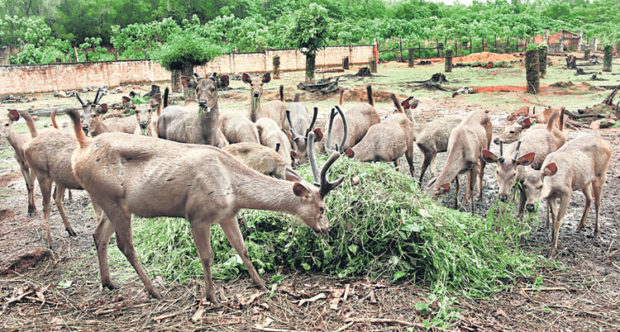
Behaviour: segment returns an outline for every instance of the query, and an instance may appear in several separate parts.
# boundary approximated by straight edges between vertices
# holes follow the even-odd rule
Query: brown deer
[[[256,125],[259,135],[261,144],[274,150],[280,155],[287,165],[292,165],[293,159],[291,159],[297,155],[292,149],[288,136],[283,132],[275,121],[269,118],[261,118],[256,121]]]
[[[88,99],[85,103],[76,92],[76,97],[80,103],[83,109],[82,118],[83,129],[86,134],[89,134],[94,137],[105,132],[117,131],[129,133],[133,133],[135,129],[135,118],[133,117],[117,118],[108,120],[104,124],[102,117],[108,111],[108,107],[107,103],[99,104],[104,94],[98,88],[95,98],[92,102]]]
[[[220,118],[220,129],[230,144],[236,143],[247,142],[259,143],[259,134],[255,123],[251,121],[244,115],[239,112],[230,111],[223,114]]]
[[[518,141],[507,146],[506,149],[506,158],[504,155],[503,142],[500,141],[500,155],[498,156],[486,149],[482,151],[482,157],[486,163],[497,163],[497,181],[499,189],[499,200],[506,203],[509,199],[510,193],[515,184],[520,183],[520,196],[518,210],[518,215],[522,216],[527,200],[527,191],[525,190],[526,166],[530,165],[534,170],[539,170],[548,154],[552,153],[561,147],[566,141],[566,137],[563,131],[557,128],[555,124],[558,117],[562,118],[564,111],[554,112],[549,119],[545,130],[528,130],[526,134]],[[534,205],[533,204],[526,206],[529,212],[534,211]],[[532,182],[527,181],[527,186]],[[564,127],[562,121],[560,127]]]
[[[111,133],[91,139],[87,138],[80,129],[80,119],[76,111],[69,111],[79,147],[72,157],[73,172],[86,189],[94,203],[101,207],[107,216],[97,227],[94,236],[99,262],[102,285],[109,288],[115,288],[111,281],[107,261],[107,246],[112,234],[116,233],[117,245],[136,271],[149,293],[156,298],[160,296],[138,261],[132,242],[131,215],[146,217],[168,216],[188,218],[204,270],[206,285],[206,296],[212,302],[217,302],[211,272],[212,251],[210,241],[210,229],[213,224],[220,224],[226,236],[243,261],[253,281],[261,288],[265,289],[264,283],[251,263],[236,217],[239,209],[256,209],[286,212],[301,217],[304,223],[317,232],[325,234],[330,230],[324,197],[342,182],[344,177],[332,183],[327,180],[327,171],[340,155],[333,154],[319,173],[313,153],[313,136],[310,136],[309,153],[316,186],[305,181],[291,169],[286,170],[286,180],[273,179],[249,168],[224,151],[210,146],[189,145],[142,136]]]
[[[317,119],[318,113],[318,107],[314,107],[313,115],[310,117],[305,106],[299,102],[299,94],[295,94],[294,102],[287,106],[286,115],[290,129],[290,133],[293,139],[294,150],[294,159],[299,164],[305,162],[307,156],[306,152],[307,150],[308,134],[312,131],[314,132],[316,140],[319,141],[322,139],[322,133],[320,128],[313,129]]]
[[[190,88],[195,87],[198,103],[198,107],[197,111],[193,105],[181,106],[168,106],[166,101],[164,104],[164,108],[158,119],[158,137],[183,143],[204,144],[222,147],[228,145],[227,140],[219,128],[219,118],[218,95],[217,90],[228,86],[229,82],[229,76],[218,76],[214,73],[209,78],[201,78],[196,82],[190,78],[183,76],[182,81],[183,85]]]
[[[583,135],[568,142],[558,150],[548,155],[541,168],[541,173],[543,185],[541,197],[547,201],[551,209],[553,220],[552,247],[549,255],[556,256],[559,231],[571,200],[572,191],[581,190],[585,197],[585,205],[583,214],[577,230],[584,230],[593,195],[596,214],[594,233],[596,237],[600,234],[599,223],[601,196],[612,151],[611,143],[598,136],[589,134]]]
[[[133,126],[133,134],[139,134],[147,136],[157,137],[157,120],[161,113],[162,97],[159,93],[152,96],[146,104],[134,104],[130,97],[124,96],[122,97],[123,107],[134,111],[135,116],[131,117],[121,118],[122,119],[129,119]],[[169,92],[167,87],[164,93],[166,99]],[[115,131],[130,133],[124,130],[110,130]],[[104,132],[109,132],[109,130]]]
[[[482,199],[482,182],[485,165],[485,161],[480,158],[482,149],[488,149],[491,141],[492,131],[492,125],[486,111],[473,111],[467,115],[458,126],[453,129],[449,138],[447,150],[448,154],[445,166],[437,178],[430,181],[426,188],[431,197],[443,194],[449,190],[450,183],[456,179],[456,208],[458,208],[458,194],[459,188],[458,175],[462,173],[467,173],[468,177],[467,184],[463,201],[463,205],[466,205],[471,193],[471,211],[474,212],[474,199],[473,195],[474,183],[478,177],[478,184],[479,200]]]
[[[266,146],[251,142],[243,142],[241,143],[232,144],[222,148],[222,150],[232,155],[246,166],[255,170],[262,174],[278,178],[284,178],[285,171],[286,167],[292,164],[286,162],[279,153],[275,150]]]
[[[426,124],[419,133],[416,133],[416,143],[424,156],[419,181],[419,185],[421,186],[424,175],[430,164],[431,167],[431,173],[434,178],[436,175],[436,154],[442,152],[446,152],[448,148],[448,141],[452,130],[460,124],[464,117],[459,115],[451,115],[436,119]]]
[[[250,118],[252,122],[256,122],[259,119],[265,117],[273,119],[279,125],[281,129],[287,132],[289,128],[287,121],[286,123],[285,114],[286,106],[284,102],[283,86],[280,86],[279,90],[280,100],[271,101],[265,103],[261,103],[261,99],[263,94],[263,85],[271,81],[271,73],[265,73],[260,80],[254,79],[247,73],[242,73],[242,80],[243,82],[250,85],[251,102],[250,113]]]
[[[527,129],[531,127],[531,122],[530,118],[524,117],[520,117],[516,122],[509,126],[505,127],[501,134],[495,138],[494,138],[493,142],[496,144],[500,144],[501,141],[506,144],[515,142],[519,140],[525,133]]]
[[[342,120],[344,117],[334,119],[336,114],[333,109],[330,118],[328,128],[326,151],[333,150],[345,151],[359,142],[364,137],[371,126],[380,122],[379,116],[375,108],[371,85],[367,85],[367,89],[368,103],[360,103],[355,105],[348,110],[344,112],[344,116],[346,116],[348,128],[348,132],[344,133]],[[332,138],[337,142],[345,141],[339,146],[331,145]]]
[[[13,148],[15,152],[15,158],[19,165],[26,184],[28,200],[27,216],[36,216],[36,207],[34,199],[34,184],[36,177],[35,173],[31,168],[26,159],[24,150],[27,143],[31,138],[27,136],[16,133],[12,128],[12,124],[19,120],[21,112],[22,117],[30,119],[30,121],[26,121],[27,127],[34,126],[29,114],[25,111],[19,112],[15,109],[11,109],[6,112],[0,112],[0,138],[5,137]],[[36,128],[32,129],[29,129],[36,132]]]
[[[408,163],[411,175],[414,176],[413,156],[414,138],[414,123],[409,109],[405,112],[398,99],[394,94],[389,95],[398,111],[390,115],[380,123],[371,126],[366,134],[359,143],[346,151],[347,156],[356,160],[364,162],[373,161],[394,162],[396,167],[399,168],[399,160],[404,154]]]

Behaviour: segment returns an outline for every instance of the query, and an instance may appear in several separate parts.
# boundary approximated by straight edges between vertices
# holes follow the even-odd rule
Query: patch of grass
[[[441,206],[430,200],[410,177],[395,171],[385,163],[360,163],[342,157],[333,167],[332,176],[343,175],[348,179],[358,175],[361,184],[354,186],[347,180],[327,197],[332,229],[327,237],[316,236],[310,229],[299,224],[293,216],[263,211],[243,211],[240,215],[242,232],[252,260],[259,273],[274,272],[280,267],[298,271],[309,271],[328,274],[340,278],[355,276],[368,276],[372,278],[383,278],[395,281],[410,280],[429,285],[434,294],[442,296],[450,292],[469,298],[482,297],[507,288],[515,277],[531,276],[543,260],[520,249],[519,242],[524,234],[522,223],[515,220],[509,212],[503,220],[498,220],[491,211],[487,219]],[[179,282],[202,275],[202,270],[187,220],[172,218],[135,219],[134,238],[141,261],[151,272]],[[214,254],[213,275],[218,278],[229,279],[237,277],[245,268],[218,226],[213,226],[212,243]],[[122,261],[128,267],[120,252],[113,250],[114,262]],[[312,178],[308,166],[299,169],[306,179]],[[502,226],[499,232],[494,231],[499,222]]]

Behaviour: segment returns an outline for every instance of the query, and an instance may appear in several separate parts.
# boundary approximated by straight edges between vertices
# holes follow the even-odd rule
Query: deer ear
[[[98,111],[100,114],[104,114],[107,113],[108,109],[108,107],[107,103],[104,103],[103,105],[102,103],[98,109]]]
[[[152,101],[156,101],[156,105],[157,104],[161,103],[161,94],[157,93],[159,94],[157,94],[152,97]]]
[[[557,172],[557,165],[554,163],[549,163],[543,170],[543,174],[546,176],[552,176],[556,174]]]
[[[489,163],[493,163],[497,162],[498,158],[497,156],[488,150],[484,149],[482,151],[482,158],[485,162]]]
[[[322,137],[323,139],[323,134],[321,129],[319,128],[315,128],[313,132],[314,132],[315,136],[315,142],[321,141]]]
[[[296,196],[301,197],[306,197],[310,195],[311,193],[310,189],[308,188],[303,184],[299,182],[295,182],[293,186],[293,191]]]
[[[523,120],[521,124],[522,128],[526,129],[530,127],[531,125],[531,119],[528,117]]]
[[[251,84],[252,82],[251,76],[249,74],[245,73],[243,73],[242,76],[242,80],[244,83]]]
[[[353,158],[355,154],[353,150],[350,148],[348,149],[347,149],[346,153],[347,157],[352,158]]]
[[[292,159],[297,159],[297,153],[293,150],[291,150],[290,155]]]
[[[17,110],[16,109],[13,109],[9,110],[9,119],[13,122],[18,121],[20,116]]]
[[[123,96],[122,98],[122,102],[123,106],[128,107],[131,102],[131,98],[127,96]]]
[[[521,165],[525,166],[529,165],[533,162],[535,157],[535,153],[534,152],[530,152],[520,157],[517,161],[517,165]]]
[[[298,182],[302,181],[302,179],[300,175],[290,167],[287,166],[285,169],[285,178],[287,181],[291,181]]]
[[[268,72],[264,74],[262,79],[262,83],[269,83],[271,80],[271,74]]]
[[[230,82],[229,80],[229,76],[225,75],[226,76],[221,76],[217,78],[217,88],[220,89],[228,87]]]
[[[448,183],[446,183],[440,186],[440,188],[444,189],[446,191],[448,191],[450,187],[450,184]]]

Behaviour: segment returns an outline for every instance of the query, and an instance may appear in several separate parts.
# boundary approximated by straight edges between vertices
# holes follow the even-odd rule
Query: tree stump
[[[539,90],[539,54],[537,49],[526,51],[525,55],[526,59],[526,74],[527,88],[527,92],[533,94],[538,94]]]
[[[544,78],[546,74],[547,60],[547,49],[548,51],[547,45],[543,45],[538,48],[539,55],[539,67],[540,75],[543,79]]]
[[[452,68],[453,52],[452,50],[446,50],[445,63],[445,72],[451,72]]]
[[[273,73],[274,79],[279,79],[280,77],[280,58],[277,54],[276,56],[274,56],[272,60],[273,64]]]
[[[343,69],[348,70],[350,68],[349,61],[349,57],[347,56],[345,56],[342,61],[343,65]]]
[[[605,72],[612,72],[612,46],[607,44],[604,48],[603,70]]]
[[[576,62],[577,59],[576,56],[570,55],[569,54],[566,58],[567,69],[577,69]]]
[[[408,67],[414,67],[414,54],[413,56],[414,51],[413,48],[409,48],[408,51]]]
[[[369,64],[371,73],[377,73],[377,59],[373,57],[370,60]]]

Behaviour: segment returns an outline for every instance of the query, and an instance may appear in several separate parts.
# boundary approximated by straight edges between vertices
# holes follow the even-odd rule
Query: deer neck
[[[218,114],[219,110],[217,99],[216,99],[213,107],[209,109],[200,105],[199,108],[198,125],[201,132],[202,138],[207,145],[211,145],[216,146],[217,142]]]
[[[97,117],[93,123],[94,124],[94,128],[92,128],[92,137],[97,136],[103,133],[109,132],[110,130],[100,117]]]
[[[238,207],[244,209],[250,209],[276,211],[284,212],[295,215],[301,203],[301,199],[294,195],[292,182],[275,179],[262,175],[258,178],[254,176],[246,178],[240,177],[235,191]]]
[[[23,145],[23,141],[22,139],[14,130],[10,129],[9,136],[8,134],[7,139],[10,145],[17,151],[22,149]]]
[[[255,99],[253,95],[251,90],[251,98],[250,118],[252,122],[256,122],[259,109],[260,109],[260,97],[256,98]]]

